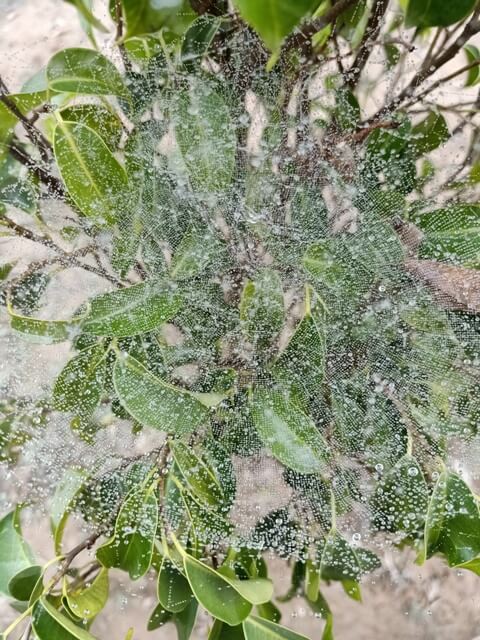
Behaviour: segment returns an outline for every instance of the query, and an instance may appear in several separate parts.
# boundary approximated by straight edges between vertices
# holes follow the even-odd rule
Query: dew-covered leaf
[[[111,61],[100,53],[91,49],[77,48],[68,48],[60,51],[53,56],[48,63],[46,71],[49,87],[55,91],[97,95],[111,95],[120,96],[125,95],[126,90],[121,75]]]
[[[130,356],[116,362],[114,369],[114,380],[115,390],[122,405],[140,424],[158,429],[172,434],[179,435],[193,431],[206,421],[209,410],[190,393],[179,387],[174,386],[153,375],[139,362]]]
[[[90,349],[86,349],[69,361],[55,381],[53,392],[53,404],[55,409],[62,411],[89,411],[94,409],[100,401],[105,381],[106,365],[104,346],[98,345]]]
[[[282,464],[297,471],[305,473],[321,473],[325,470],[328,457],[328,447],[323,437],[311,418],[304,413],[280,391],[258,388],[253,391],[252,404],[252,417],[258,433],[263,443]]]
[[[103,336],[128,337],[148,332],[171,319],[180,309],[183,303],[182,296],[173,289],[161,283],[151,281],[142,283],[100,295],[90,300],[89,309],[82,325],[82,330],[87,333]]]
[[[96,617],[100,611],[104,608],[107,602],[109,593],[109,586],[108,569],[102,568],[92,582],[85,587],[71,591],[67,587],[66,594],[66,600],[71,611],[78,617],[82,619],[90,619]]]
[[[243,289],[239,309],[242,326],[244,333],[251,342],[263,346],[269,344],[281,329],[284,321],[284,299],[281,280],[277,272],[272,269],[264,268],[256,274],[255,279],[247,281]]]
[[[59,611],[45,598],[41,598],[34,607],[32,615],[32,626],[35,633],[39,640],[96,640],[96,638],[87,631],[78,626],[68,617]]]
[[[157,587],[158,598],[161,605],[168,611],[175,613],[182,611],[188,606],[192,599],[192,592],[187,579],[182,575],[171,561],[164,557],[159,571]]]

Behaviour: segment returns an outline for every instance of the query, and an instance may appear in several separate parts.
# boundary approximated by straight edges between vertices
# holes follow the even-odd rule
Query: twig
[[[9,96],[10,94],[8,88],[2,78],[0,76],[0,102],[20,121],[24,128],[27,135],[33,144],[37,146],[43,161],[48,162],[51,157],[53,152],[50,144],[46,138],[43,135],[30,121],[22,112],[15,103]]]
[[[372,45],[378,37],[389,2],[389,0],[375,0],[365,33],[359,46],[358,52],[349,70],[347,82],[347,86],[352,90],[356,88],[362,72],[367,62],[372,50]]]
[[[52,175],[38,164],[39,163],[13,141],[7,147],[12,156],[18,161],[29,169],[48,189],[53,194],[65,200],[66,193],[62,183],[59,179]]]
[[[0,224],[4,225],[13,230],[16,235],[44,246],[52,250],[61,256],[61,258],[67,262],[69,266],[77,267],[95,274],[107,280],[113,284],[123,287],[123,283],[115,277],[111,275],[105,270],[82,262],[64,250],[52,240],[47,237],[38,235],[4,215],[1,219]]]
[[[121,56],[124,67],[127,73],[131,73],[133,70],[132,64],[128,56],[125,46],[123,42],[123,38],[124,24],[122,12],[122,5],[120,0],[116,0],[115,8],[116,18],[115,18],[117,27],[116,28],[115,42],[116,42]]]

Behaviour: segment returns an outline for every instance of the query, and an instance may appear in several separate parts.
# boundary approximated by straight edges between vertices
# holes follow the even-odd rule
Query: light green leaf
[[[192,494],[208,507],[212,507],[221,506],[224,501],[223,491],[213,470],[186,445],[180,441],[171,443],[172,454],[179,470]]]
[[[126,37],[157,32],[163,27],[169,26],[170,22],[178,20],[180,12],[185,12],[184,0],[121,0],[122,7],[127,30]]]
[[[132,580],[136,580],[145,574],[150,567],[158,521],[158,502],[155,492],[155,484],[145,489],[134,489],[129,495],[122,506],[116,521],[114,534],[112,538],[97,549],[96,556],[100,563],[107,568],[113,567],[120,568],[128,572]]]
[[[63,180],[71,197],[82,212],[99,224],[110,224],[119,220],[128,204],[129,193],[127,175],[124,169],[111,152],[101,137],[92,128],[77,122],[59,121],[54,131],[53,142],[55,157]]]
[[[427,559],[436,553],[442,553],[446,558],[449,565],[454,566],[468,562],[480,554],[480,515],[478,505],[472,493],[466,483],[458,475],[445,470],[438,479],[430,499],[425,527],[425,546]]]
[[[278,0],[267,0],[263,2],[256,0],[234,0],[234,4],[245,21],[258,32],[270,50],[277,51],[285,38],[301,20],[318,6],[318,1],[312,0]]]
[[[277,272],[267,267],[258,272],[254,280],[249,280],[245,285],[241,297],[239,310],[243,331],[250,341],[261,346],[267,346],[279,332],[283,325],[285,316],[282,282]]]
[[[104,336],[127,337],[149,332],[172,318],[180,310],[183,300],[178,292],[158,282],[148,281],[126,288],[99,295],[90,301],[90,307],[83,322],[82,330],[87,333]]]
[[[122,123],[114,113],[108,109],[100,105],[92,104],[77,104],[79,105],[69,106],[61,110],[60,113],[62,120],[69,122],[76,122],[87,126],[94,131],[100,136],[111,151],[117,151],[123,130]]]
[[[171,561],[164,557],[159,571],[157,587],[157,593],[160,604],[168,611],[176,613],[184,610],[189,604],[193,597],[191,589],[187,579],[182,575]]]
[[[475,268],[480,268],[480,205],[472,204],[457,204],[448,207],[421,214],[415,218],[414,222],[418,225],[425,235],[419,250],[420,257],[438,260]]]
[[[92,49],[76,48],[69,48],[57,52],[49,61],[46,71],[49,87],[55,91],[97,95],[108,95],[123,96],[127,94],[121,75],[112,62],[100,53]]]
[[[476,62],[480,63],[480,49],[472,44],[466,44],[464,48],[468,64],[472,64]],[[479,82],[480,78],[480,64],[478,64],[470,69],[469,69],[466,82],[466,86],[473,86]]]
[[[159,54],[163,53],[161,42],[158,38],[148,35],[142,36],[134,36],[124,41],[124,45],[127,52],[132,61],[142,67],[145,67],[150,59]]]
[[[417,156],[421,156],[434,150],[449,140],[450,134],[447,123],[444,116],[432,110],[426,118],[412,128],[411,132],[413,147]]]
[[[75,615],[81,619],[91,619],[97,616],[100,611],[104,608],[107,602],[109,593],[109,586],[108,569],[103,568],[91,583],[87,587],[70,592],[67,587],[66,599],[71,610]]]
[[[117,395],[123,407],[139,422],[144,426],[148,426],[177,435],[188,433],[195,430],[204,423],[208,415],[208,409],[197,400],[191,393],[167,383],[152,374],[139,362],[129,355],[123,360],[117,362],[114,368],[114,384]]]
[[[70,321],[48,321],[19,315],[14,313],[11,307],[7,307],[10,318],[10,325],[13,330],[20,333],[31,341],[42,344],[50,344],[67,341],[72,339],[77,331],[80,320]]]
[[[423,28],[436,26],[445,27],[453,24],[465,18],[474,8],[477,0],[458,0],[454,2],[445,2],[445,0],[409,0],[406,17],[406,26]]]
[[[299,387],[307,397],[311,398],[316,396],[324,377],[325,371],[326,347],[325,324],[325,312],[319,303],[312,311],[310,303],[310,293],[307,288],[304,315],[295,330],[287,345],[275,362],[273,368],[274,375],[284,380],[289,384],[293,383],[295,387]]]
[[[74,468],[70,468],[65,471],[64,476],[57,485],[55,490],[50,509],[51,522],[54,538],[55,551],[59,556],[62,551],[62,541],[64,529],[76,497],[82,488],[88,475],[85,471]]]
[[[85,630],[77,626],[72,620],[61,613],[45,598],[41,598],[37,603],[34,608],[32,616],[32,625],[35,633],[39,640],[96,640],[95,637]]]
[[[209,228],[201,228],[191,227],[184,236],[176,250],[172,261],[170,274],[173,279],[178,280],[187,279],[198,275],[205,271],[214,261],[217,266],[224,248],[217,235]]]
[[[254,616],[251,616],[243,621],[243,627],[245,638],[245,640],[309,640],[305,636],[291,630],[286,627],[277,624],[268,620]]]
[[[97,345],[92,348],[83,350],[80,354],[69,361],[55,381],[52,398],[55,409],[61,411],[92,411],[98,404],[102,395],[106,372],[105,350],[102,345]]]
[[[471,560],[461,563],[455,566],[455,568],[460,569],[466,569],[480,576],[480,557],[476,557]]]
[[[223,97],[204,82],[192,84],[190,91],[181,93],[174,103],[172,116],[175,126],[176,139],[184,161],[188,169],[193,184],[196,189],[207,192],[221,191],[228,187],[232,179],[234,170],[236,149],[236,133],[229,109]]]
[[[258,433],[263,443],[281,463],[301,473],[321,473],[325,470],[326,462],[328,458],[328,447],[323,437],[310,417],[305,414],[280,391],[261,389],[254,389],[252,400],[252,417]]]
[[[265,579],[240,580],[222,575],[189,555],[184,554],[184,565],[186,574],[193,592],[198,601],[216,618],[223,621],[232,626],[240,624],[251,612],[252,605],[270,601],[273,593],[273,587],[270,581]]]
[[[372,507],[374,523],[378,529],[393,532],[401,532],[407,536],[414,536],[424,524],[428,505],[428,488],[421,469],[417,461],[410,455],[404,455],[378,484],[372,500]]]

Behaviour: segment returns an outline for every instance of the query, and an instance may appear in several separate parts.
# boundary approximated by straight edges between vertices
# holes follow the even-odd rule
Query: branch
[[[417,88],[429,77],[454,58],[457,54],[471,37],[480,32],[479,8],[475,12],[470,20],[466,25],[460,36],[442,53],[436,58],[432,60],[427,69],[421,69],[412,79],[406,88],[395,98],[377,112],[368,122],[376,121],[386,113],[390,113],[400,106],[406,100],[412,97]]]
[[[50,159],[53,153],[50,143],[48,141],[43,135],[30,121],[22,112],[15,103],[9,96],[10,94],[8,88],[2,78],[0,76],[0,101],[22,124],[28,137],[34,145],[38,148],[41,157],[43,161],[48,162]]]
[[[64,260],[68,266],[77,267],[89,272],[93,273],[107,280],[113,284],[123,287],[123,283],[115,277],[111,275],[105,270],[84,263],[74,257],[63,249],[48,237],[38,235],[27,228],[15,222],[6,216],[0,217],[0,225],[4,225],[13,230],[15,234],[21,237],[44,246],[52,250],[60,256],[60,261]]]
[[[38,162],[19,146],[14,141],[7,146],[8,150],[15,159],[26,167],[46,186],[50,193],[64,199],[66,198],[66,192],[61,181],[43,168],[39,166]]]
[[[371,15],[368,24],[361,42],[356,56],[349,70],[348,76],[347,85],[350,90],[354,90],[357,85],[361,75],[370,56],[372,49],[372,45],[378,38],[389,2],[389,0],[375,0]]]
[[[122,5],[120,0],[116,0],[115,7],[115,11],[116,15],[115,19],[117,27],[116,30],[115,41],[117,44],[124,67],[127,73],[131,73],[133,71],[132,64],[129,58],[124,44],[123,43],[123,38],[124,24],[122,12]]]

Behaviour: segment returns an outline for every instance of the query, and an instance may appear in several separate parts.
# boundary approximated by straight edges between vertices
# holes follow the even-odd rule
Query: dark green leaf
[[[468,562],[480,554],[480,517],[478,505],[476,500],[466,483],[458,475],[445,470],[439,477],[429,502],[425,530],[425,545],[427,558],[436,553],[442,553],[446,558],[449,565],[453,566]]]
[[[458,0],[455,2],[446,2],[443,0],[409,0],[406,18],[406,26],[423,28],[436,26],[445,27],[453,24],[465,18],[474,8],[477,0]]]
[[[221,20],[217,17],[206,14],[196,18],[184,35],[181,51],[181,60],[186,69],[191,72],[195,69],[195,65],[200,63],[203,57],[206,53],[221,24]]]
[[[145,489],[136,489],[131,492],[122,506],[116,521],[114,534],[112,538],[97,549],[96,555],[101,564],[106,567],[116,567],[128,572],[132,580],[138,579],[147,572],[151,564],[154,542],[158,521],[158,503],[155,491],[155,484]]]
[[[183,443],[179,441],[172,443],[171,447],[174,458],[179,470],[192,494],[208,507],[212,507],[221,506],[224,501],[223,491],[213,470],[201,459],[197,456],[193,450]]]
[[[32,625],[35,633],[39,640],[96,640],[96,638],[88,632],[78,626],[69,618],[57,610],[46,598],[42,598],[35,606],[32,615]]]
[[[224,248],[217,235],[209,228],[203,228],[191,227],[185,235],[176,250],[172,261],[170,274],[173,279],[178,280],[187,279],[198,275],[202,273],[212,264],[219,265]]]
[[[37,565],[32,565],[20,571],[9,580],[8,587],[8,591],[11,596],[17,600],[22,601],[26,601],[28,602],[36,585],[42,574],[42,567]]]
[[[96,407],[100,400],[104,385],[106,369],[105,352],[102,345],[98,345],[90,349],[86,349],[68,362],[56,380],[53,390],[53,402],[55,409],[62,411],[91,411]]]
[[[182,575],[171,561],[164,557],[158,576],[157,592],[160,603],[166,610],[174,613],[182,611],[188,606],[191,601],[193,596],[187,579]]]
[[[428,489],[421,469],[416,460],[410,455],[404,455],[378,484],[372,503],[373,516],[375,525],[378,529],[393,532],[401,532],[406,536],[414,536],[424,524],[428,503]]]
[[[430,152],[439,147],[444,143],[449,140],[450,134],[447,123],[444,116],[432,110],[427,117],[418,124],[413,127],[411,132],[413,145],[417,155],[420,156]]]

